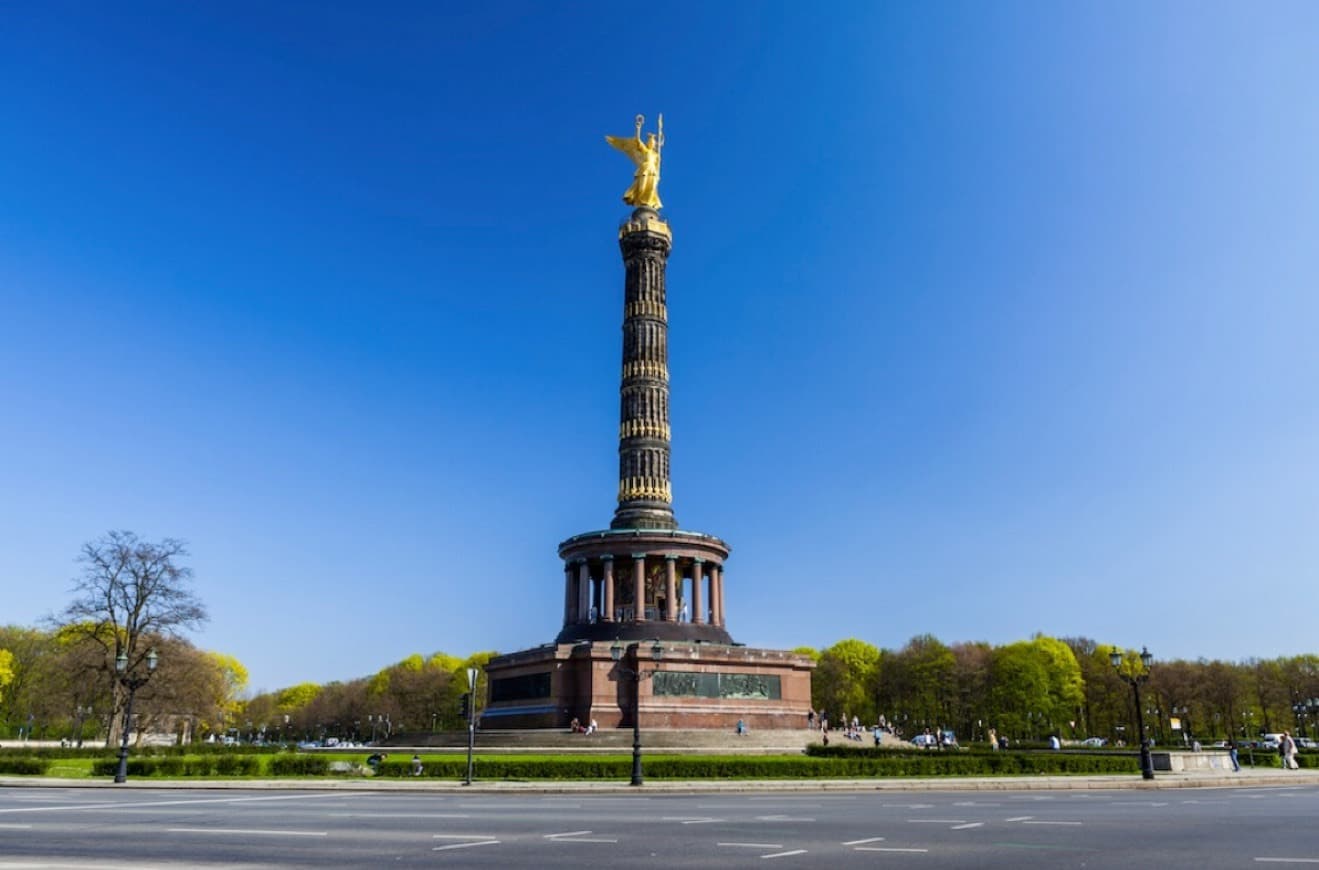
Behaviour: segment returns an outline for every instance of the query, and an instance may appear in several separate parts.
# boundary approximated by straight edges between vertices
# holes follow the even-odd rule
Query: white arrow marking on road
[[[1021,822],[1029,820],[1033,818],[1029,816],[1023,816],[1021,817],[1016,817],[1008,818],[1003,821],[1007,822]]]
[[[802,849],[793,850],[768,854],[760,856],[763,859],[769,859],[803,854],[808,850]]]
[[[675,821],[684,824],[698,824],[722,822],[726,819],[712,817],[662,817],[662,821]]]
[[[500,840],[483,840],[471,842],[456,843],[442,846],[433,847],[432,851],[438,851],[458,849],[479,846],[499,844]]]
[[[983,826],[984,822],[971,822],[952,826],[951,830],[958,830],[975,828]]]
[[[18,830],[27,829],[31,829],[33,826],[29,824],[0,824],[0,829]]]
[[[548,835],[544,835],[544,839],[549,839],[555,842],[603,843],[616,843],[619,841],[615,838],[594,838],[583,836],[593,833],[591,830],[581,830],[583,831],[566,832]]]
[[[880,837],[873,837],[871,838],[862,839],[841,843],[845,846],[855,846],[875,842],[883,841],[886,838]]]

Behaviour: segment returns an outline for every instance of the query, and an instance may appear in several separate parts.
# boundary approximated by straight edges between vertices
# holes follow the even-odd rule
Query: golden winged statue
[[[637,167],[632,184],[622,197],[624,202],[635,207],[648,207],[657,210],[663,206],[657,193],[660,176],[661,151],[664,142],[662,113],[658,121],[658,132],[648,134],[647,141],[643,142],[641,131],[644,124],[644,116],[636,115],[636,132],[633,138],[606,136],[606,142],[630,157]]]

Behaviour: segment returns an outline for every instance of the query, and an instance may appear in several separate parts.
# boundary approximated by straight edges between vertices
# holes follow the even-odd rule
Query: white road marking
[[[958,830],[975,828],[983,826],[984,822],[972,822],[968,823],[962,824],[952,826],[951,830]]]
[[[1081,821],[1042,820],[1026,820],[1022,824],[1039,825],[1051,825],[1078,826],[1084,823]]]
[[[0,823],[0,829],[15,830],[31,829],[33,826],[30,824],[6,823]]]
[[[331,818],[381,818],[400,819],[404,818],[425,819],[467,819],[473,817],[469,814],[445,813],[374,813],[351,812],[353,813],[330,813],[326,815]]]
[[[756,817],[756,821],[783,822],[790,822],[794,821],[803,822],[814,822],[815,818],[799,817],[794,817],[786,815],[770,815],[768,816],[760,816]]]
[[[908,819],[907,823],[925,823],[948,824],[962,824],[966,823],[966,820],[938,819]]]
[[[952,804],[955,806],[980,806],[989,807],[1000,806],[1001,804],[993,802],[963,801]]]
[[[798,849],[781,852],[768,854],[760,856],[763,859],[769,859],[803,854],[808,850],[802,849]]]
[[[662,821],[675,821],[684,824],[698,824],[722,822],[726,819],[712,817],[662,817]]]
[[[717,845],[725,847],[736,847],[782,849],[782,844],[751,843],[733,842],[718,842]]]
[[[859,846],[856,851],[892,852],[913,853],[927,853],[929,850],[925,848],[913,848],[883,847]]]
[[[323,837],[328,836],[328,832],[322,831],[317,832],[305,831],[254,829],[193,828],[166,828],[169,833],[222,834],[288,836]]]
[[[431,839],[479,840],[483,841],[488,840],[496,840],[497,838],[493,835],[470,835],[448,834],[434,834]]]
[[[1005,819],[1004,822],[1021,822],[1029,820],[1033,818],[1029,816],[1019,816]]]
[[[1266,857],[1256,857],[1254,861],[1264,863],[1296,863],[1319,864],[1319,859],[1315,858],[1288,858]]]
[[[432,847],[432,851],[439,851],[457,849],[480,846],[500,844],[500,840],[482,840],[470,842],[456,843],[442,846]]]
[[[615,838],[595,838],[584,836],[594,833],[589,830],[581,830],[583,831],[566,832],[548,835],[544,835],[544,838],[556,842],[601,843],[616,843],[619,841]]]
[[[872,837],[858,840],[843,842],[842,845],[847,846],[855,846],[884,840],[886,838],[880,837]]]
[[[142,807],[152,807],[280,801],[311,799],[340,798],[344,795],[330,794],[299,794],[291,795],[227,798],[189,799],[127,802],[116,802],[110,801],[93,804],[46,806],[11,808],[0,809],[0,813],[16,813],[62,811],[113,810]],[[363,797],[370,796],[354,793],[353,797]]]
[[[930,804],[916,803],[914,804],[882,804],[881,806],[885,808],[897,808],[920,809],[931,808],[935,805]]]

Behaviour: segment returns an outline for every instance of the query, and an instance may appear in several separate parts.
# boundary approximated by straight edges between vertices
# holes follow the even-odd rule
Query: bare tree
[[[75,598],[55,621],[57,629],[98,644],[103,651],[103,674],[113,684],[116,710],[123,702],[114,661],[121,655],[127,659],[126,674],[142,673],[148,650],[156,638],[178,637],[184,629],[197,628],[207,620],[206,609],[189,587],[193,571],[178,561],[188,555],[183,541],[167,538],[158,543],[147,542],[128,531],[112,531],[101,539],[84,544],[79,560],[83,567],[82,575],[74,581]]]

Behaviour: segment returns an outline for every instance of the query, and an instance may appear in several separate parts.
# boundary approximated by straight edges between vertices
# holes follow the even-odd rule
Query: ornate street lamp
[[[1307,737],[1306,726],[1306,716],[1314,717],[1319,711],[1319,698],[1310,698],[1293,705],[1292,709],[1296,716],[1299,726],[1299,732],[1301,737]]]
[[[639,693],[641,680],[652,676],[658,671],[658,667],[645,672],[640,666],[640,643],[632,643],[625,649],[637,666],[631,668],[621,664],[625,650],[620,642],[616,641],[610,648],[611,659],[616,663],[616,670],[633,679],[633,760],[630,786],[643,786],[642,761],[642,752],[639,721],[640,717],[640,702]],[[650,648],[653,660],[657,663],[663,659],[664,649],[657,639]]]
[[[117,771],[114,779],[114,783],[125,783],[127,778],[128,745],[131,728],[132,707],[136,691],[144,686],[149,681],[157,666],[158,656],[153,647],[146,655],[147,670],[145,674],[130,672],[127,651],[121,651],[114,661],[118,682],[127,689],[128,693],[124,715]]]
[[[1133,689],[1138,732],[1140,740],[1140,762],[1142,777],[1149,780],[1154,778],[1154,773],[1150,748],[1144,725],[1139,689],[1140,684],[1148,681],[1153,657],[1144,646],[1139,656],[1141,671],[1133,675],[1123,671],[1124,656],[1122,650],[1114,649],[1110,654],[1110,663],[1119,677],[1129,684]]]

